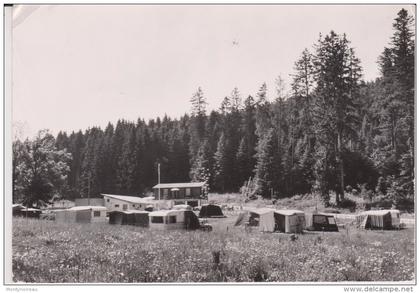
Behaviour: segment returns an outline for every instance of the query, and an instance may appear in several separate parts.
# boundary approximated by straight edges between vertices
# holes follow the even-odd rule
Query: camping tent
[[[220,206],[212,204],[208,204],[206,205],[202,205],[199,215],[200,218],[216,218],[225,217]]]
[[[305,215],[303,211],[297,210],[275,210],[274,212],[275,226],[275,230],[278,231],[288,233],[302,233],[305,227]]]
[[[264,232],[273,232],[275,229],[274,213],[274,209],[262,208],[257,209],[253,209],[245,211],[240,213],[234,225],[236,226],[243,225],[254,226],[258,227],[258,230]]]
[[[198,219],[194,212],[190,210],[184,210],[180,209],[178,210],[165,210],[157,211],[149,213],[149,225],[151,229],[169,230],[178,229],[194,230],[199,228],[200,226]]]
[[[338,227],[335,220],[334,216],[332,215],[321,213],[310,213],[305,215],[306,219],[306,228],[307,230],[316,231],[327,231],[338,232]]]
[[[57,222],[68,223],[89,223],[106,222],[106,211],[107,211],[106,207],[100,206],[78,206],[67,209],[61,210],[55,210],[55,219]]]
[[[129,210],[127,211],[113,211],[109,213],[109,224],[131,225],[146,227],[148,227],[149,223],[149,218],[148,214],[150,214],[146,211],[134,210]]]
[[[393,210],[377,210],[375,211],[367,211],[363,212],[357,216],[357,222],[360,227],[367,229],[389,229],[396,228],[397,222],[399,227],[399,211]],[[393,222],[393,220],[393,213],[395,218]]]
[[[392,209],[391,211],[390,209],[392,221],[392,227],[395,228],[400,228],[400,211],[395,209]]]

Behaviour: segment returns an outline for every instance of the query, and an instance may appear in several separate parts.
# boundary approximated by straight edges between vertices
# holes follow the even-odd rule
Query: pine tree
[[[83,156],[83,151],[85,147],[85,138],[82,132],[78,131],[77,133],[72,133],[69,138],[69,151],[72,155],[72,160],[70,164],[70,172],[68,178],[69,194],[69,198],[75,198],[80,197],[81,184],[80,177],[82,172]]]
[[[263,137],[259,139],[256,155],[255,154],[257,161],[255,171],[255,178],[257,187],[256,192],[266,198],[270,198],[273,192],[273,180],[275,179],[274,164],[274,151],[273,147],[275,143],[275,138],[273,134],[273,130],[269,129]]]
[[[242,138],[237,152],[236,155],[238,181],[242,186],[252,175],[252,169],[253,165],[250,169],[250,163],[248,156],[249,152],[247,148],[247,143],[245,138]]]
[[[206,135],[206,107],[207,103],[204,97],[201,87],[199,87],[196,93],[195,92],[190,101],[192,105],[191,113],[190,128],[190,153],[191,163],[195,160],[197,152],[201,145],[201,143],[204,139]]]
[[[294,71],[296,72],[292,75],[293,79],[292,84],[292,89],[295,96],[300,96],[308,98],[311,92],[313,91],[315,83],[313,73],[314,73],[313,62],[313,58],[307,48],[302,53],[300,58],[295,64]]]
[[[316,127],[317,137],[323,143],[333,142],[338,168],[338,179],[339,185],[336,189],[337,195],[336,199],[337,205],[344,197],[344,168],[343,157],[344,147],[349,136],[355,133],[355,124],[358,119],[355,119],[354,94],[358,89],[358,85],[361,71],[359,61],[354,55],[353,49],[349,47],[349,42],[345,35],[341,36],[332,31],[329,35],[320,38],[316,50],[316,57],[314,61],[315,77],[316,83],[314,116]]]
[[[98,177],[97,168],[99,148],[103,133],[99,128],[94,127],[88,130],[85,135],[87,136],[86,143],[83,152],[83,156],[81,169],[80,182],[80,196],[83,197],[94,196],[98,196],[100,192],[99,180]]]
[[[256,113],[256,135],[260,138],[264,136],[265,134],[271,127],[270,118],[271,120],[270,109],[270,105],[267,98],[267,87],[265,83],[263,83],[263,84],[260,88],[257,94]]]
[[[246,174],[246,178],[252,175],[256,162],[255,157],[255,153],[258,139],[256,133],[256,106],[254,100],[252,96],[248,96],[244,103],[244,108],[242,116],[242,124],[241,128],[246,145],[245,150],[246,148],[246,159],[247,163],[245,169],[242,170]]]
[[[391,39],[390,47],[385,49],[379,60],[382,76],[382,82],[381,86],[383,98],[379,100],[380,116],[380,128],[383,136],[387,139],[388,143],[380,145],[378,152],[382,158],[385,157],[380,164],[384,168],[387,162],[393,162],[395,169],[394,175],[398,177],[401,176],[401,182],[405,187],[405,192],[409,194],[414,194],[413,182],[414,178],[414,57],[415,47],[413,25],[414,20],[405,9],[401,9],[393,25],[394,33]]]
[[[211,186],[213,180],[211,171],[212,171],[213,164],[210,151],[209,144],[208,140],[205,140],[200,147],[198,151],[196,159],[194,162],[190,172],[190,177],[193,182],[206,182],[206,187]]]
[[[104,193],[114,193],[115,191],[116,171],[114,163],[116,161],[115,156],[113,149],[113,145],[114,127],[110,122],[105,129],[104,134],[99,144],[97,156],[97,165],[98,183],[100,187],[100,191]]]
[[[229,177],[227,173],[228,172],[227,167],[228,162],[226,145],[226,139],[224,133],[222,133],[218,142],[217,150],[214,156],[214,184],[217,191],[224,193],[225,191],[226,184],[225,180]]]

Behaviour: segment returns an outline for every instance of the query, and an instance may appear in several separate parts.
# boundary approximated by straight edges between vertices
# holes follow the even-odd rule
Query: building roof
[[[101,211],[106,210],[106,207],[102,206],[77,206],[70,208],[67,210],[71,211],[88,210],[92,210]]]
[[[175,214],[179,214],[180,212],[184,212],[187,210],[162,210],[158,211],[154,211],[149,213],[149,216],[163,216],[163,217],[168,215]]]
[[[149,214],[149,212],[141,210],[128,210],[124,211],[113,211],[110,213],[117,213],[132,214]]]
[[[177,210],[192,210],[192,207],[188,205],[182,204],[178,205],[174,205],[172,208],[172,209]]]
[[[372,215],[383,216],[389,213],[391,213],[391,210],[369,210],[371,211],[367,211],[360,213],[363,215]]]
[[[26,207],[20,204],[14,204],[13,203],[12,208],[18,208],[25,209]]]
[[[112,198],[128,202],[132,203],[143,204],[148,204],[152,203],[152,199],[150,197],[146,198],[144,198],[133,196],[114,195],[110,194],[101,194],[101,195]]]
[[[207,183],[203,182],[190,182],[186,183],[161,183],[154,186],[153,189],[160,188],[185,188],[198,187],[202,187]]]
[[[291,215],[300,214],[304,214],[304,212],[299,210],[275,210],[274,212],[278,214],[285,215]]]
[[[261,215],[274,212],[276,210],[269,208],[251,208],[253,209],[249,209],[248,211],[256,214]]]
[[[221,208],[221,205],[215,204],[209,203],[211,204],[203,204],[201,205],[202,207],[207,206],[217,206]]]

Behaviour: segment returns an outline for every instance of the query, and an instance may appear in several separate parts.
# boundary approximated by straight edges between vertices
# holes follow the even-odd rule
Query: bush
[[[344,165],[344,170],[345,174],[344,179],[346,186],[351,186],[355,187],[359,184],[366,184],[368,189],[374,189],[377,183],[379,175],[375,167],[373,162],[368,158],[356,152],[353,152],[346,150],[343,155]]]
[[[366,209],[369,210],[373,208],[378,209],[388,209],[392,208],[393,204],[393,202],[389,200],[384,199],[382,200],[378,200],[371,203],[366,204]]]
[[[414,200],[409,198],[398,198],[395,203],[395,207],[400,210],[410,212],[414,212]]]
[[[351,211],[354,212],[356,208],[356,202],[352,200],[348,199],[344,199],[340,202],[339,206],[342,208],[347,208]]]

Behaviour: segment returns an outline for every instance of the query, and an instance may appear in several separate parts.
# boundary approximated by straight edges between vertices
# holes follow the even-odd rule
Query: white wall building
[[[158,203],[151,198],[142,198],[134,196],[113,195],[109,194],[102,194],[104,198],[104,202],[105,206],[109,212],[114,211],[140,210],[144,210],[148,207],[152,207],[156,211]]]

